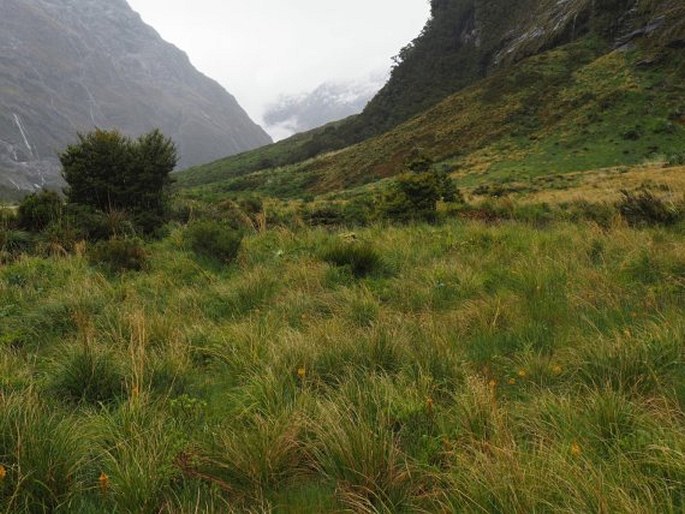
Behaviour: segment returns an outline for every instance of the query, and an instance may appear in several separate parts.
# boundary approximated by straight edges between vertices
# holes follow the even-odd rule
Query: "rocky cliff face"
[[[233,97],[217,83],[198,72],[182,51],[167,43],[133,11],[124,0],[0,0],[0,196],[45,186],[60,186],[57,152],[74,139],[78,131],[88,131],[94,128],[116,128],[135,136],[158,127],[178,144],[181,168],[204,162],[270,143],[270,137],[249,118]]]
[[[389,82],[369,104],[357,123],[355,133],[364,133],[364,128],[371,127],[364,136],[374,135],[389,129],[419,113],[451,94],[525,58],[584,37],[594,37],[605,45],[607,50],[629,43],[635,36],[649,36],[662,45],[681,45],[685,40],[685,2],[681,0],[431,0],[432,15],[419,37],[401,51]]]

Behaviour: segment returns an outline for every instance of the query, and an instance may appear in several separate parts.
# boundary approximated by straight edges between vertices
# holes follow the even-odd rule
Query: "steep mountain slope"
[[[479,12],[489,13],[497,2],[433,1],[433,16],[422,36],[407,50],[387,85],[360,116],[285,143],[289,151],[278,153],[278,145],[269,149],[271,162],[282,166],[276,170],[258,169],[259,152],[216,163],[183,176],[180,182],[195,185],[220,181],[220,190],[256,188],[279,195],[292,195],[304,190],[323,192],[357,185],[399,173],[418,152],[455,170],[465,183],[489,179],[512,180],[518,177],[638,163],[646,159],[671,159],[685,153],[685,57],[681,47],[685,41],[685,5],[680,2],[618,1],[614,2],[519,0],[511,3],[507,24],[491,33],[474,25]],[[380,131],[373,114],[379,108],[378,120],[388,120],[396,114],[396,121],[410,115],[413,109],[424,109],[419,115],[383,134],[343,150],[298,163],[288,159],[308,149],[325,150],[327,141],[344,141],[349,127],[360,126],[356,133]],[[434,35],[437,28],[463,38],[455,54],[435,44],[451,41]],[[461,58],[480,63],[485,55],[487,63],[479,68],[457,63]],[[452,87],[458,91],[426,110]],[[536,13],[536,17],[524,17],[525,10]],[[444,90],[436,85],[451,82]]]
[[[30,189],[43,184],[54,185],[60,183],[55,157],[58,150],[74,139],[77,131],[115,127],[133,135],[158,127],[178,143],[183,168],[270,143],[270,138],[262,129],[252,122],[233,97],[218,84],[195,70],[184,53],[167,43],[132,10],[124,0],[4,0],[0,5],[0,186],[6,192]]]
[[[396,59],[398,63],[389,81],[355,122],[355,132],[366,137],[379,134],[423,111],[449,95],[523,59],[590,35],[600,39],[612,47],[638,36],[656,32],[664,36],[664,41],[679,38],[683,29],[683,3],[677,0],[563,0],[432,0],[432,15],[421,35],[402,50]]]

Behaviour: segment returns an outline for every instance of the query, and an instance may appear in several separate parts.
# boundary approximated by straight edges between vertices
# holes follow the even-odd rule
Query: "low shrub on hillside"
[[[423,221],[434,221],[437,213],[437,202],[441,200],[448,202],[463,201],[461,194],[456,188],[451,178],[444,172],[433,170],[432,171],[408,172],[397,177],[383,195],[380,201],[379,208],[381,217],[394,221],[405,222],[418,220]]]
[[[230,263],[236,258],[242,241],[242,235],[238,232],[228,227],[213,221],[204,220],[196,222],[187,227],[184,237],[185,242],[192,251],[199,255],[220,261],[224,263]]]
[[[18,216],[18,224],[22,229],[34,232],[38,232],[57,220],[62,216],[63,206],[63,202],[59,195],[53,191],[42,190],[42,191],[28,195],[20,204],[17,212]]]
[[[89,250],[88,255],[89,259],[92,264],[100,265],[113,272],[134,271],[139,271],[145,268],[147,260],[147,254],[140,239],[128,238],[112,238],[112,239],[98,242]]]
[[[346,202],[319,202],[306,205],[301,208],[299,213],[305,223],[310,226],[367,226],[374,219],[375,209],[373,198],[371,195],[363,195]]]
[[[666,201],[656,196],[649,189],[642,189],[638,192],[630,192],[626,190],[621,191],[623,198],[618,202],[616,207],[625,220],[632,226],[663,225],[671,225],[682,219],[683,215],[683,211],[682,207]]]
[[[107,218],[103,212],[97,211],[88,206],[76,204],[69,204],[65,208],[62,224],[70,230],[74,232],[78,238],[91,241],[97,241],[109,238],[111,234]]]

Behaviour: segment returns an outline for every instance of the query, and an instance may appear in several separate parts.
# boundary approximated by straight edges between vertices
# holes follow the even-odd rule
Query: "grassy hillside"
[[[613,512],[678,513],[685,509],[685,248],[682,222],[670,227],[632,228],[610,208],[606,224],[569,220],[562,202],[551,217],[518,217],[511,199],[495,204],[493,212],[514,212],[510,221],[476,221],[444,214],[442,223],[329,230],[280,225],[246,236],[237,261],[228,267],[187,250],[188,226],[174,225],[164,239],[144,245],[147,263],[142,271],[116,274],[89,263],[82,244],[69,257],[22,257],[0,267],[0,509],[7,512],[477,512]],[[587,185],[579,183],[556,193],[558,202],[582,199]],[[672,169],[664,186],[681,187],[685,169]],[[648,170],[638,168],[624,174],[637,184]],[[610,187],[612,176],[597,174],[594,183]]]
[[[247,157],[230,159],[187,171],[178,177],[181,189],[196,185],[199,194],[221,194],[251,190],[284,197],[335,191],[371,182],[400,173],[418,155],[428,156],[440,167],[451,170],[462,186],[530,180],[540,176],[660,160],[677,164],[685,159],[685,62],[679,49],[654,49],[650,46],[638,45],[605,53],[603,42],[587,39],[530,58],[450,97],[432,109],[387,133],[349,148],[292,165],[257,170],[245,165]],[[267,150],[287,155],[292,148],[281,143]],[[257,162],[264,154],[259,151],[249,154],[250,162]]]

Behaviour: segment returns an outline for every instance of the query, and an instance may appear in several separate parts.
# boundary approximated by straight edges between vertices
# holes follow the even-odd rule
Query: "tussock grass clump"
[[[98,448],[100,477],[106,477],[106,485],[104,480],[99,480],[101,510],[108,511],[138,512],[143,514],[159,512],[167,497],[172,496],[172,483],[182,475],[174,461],[182,452],[184,441],[176,423],[165,414],[158,402],[151,401],[142,394],[117,410],[104,413],[98,421],[96,427],[100,436]]]
[[[88,456],[84,441],[88,434],[83,425],[73,416],[43,402],[34,394],[1,394],[0,399],[0,461],[3,471],[0,483],[0,507],[7,512],[53,512],[68,503],[72,496],[85,490],[86,485],[81,472],[85,469]]]
[[[376,403],[380,399],[374,398],[367,411],[363,406],[355,406],[355,398],[351,397],[350,404],[335,402],[325,402],[320,405],[318,415],[312,427],[316,440],[310,451],[318,472],[338,484],[341,501],[357,512],[397,512],[411,509],[420,488],[420,474],[399,447],[396,436],[390,425],[390,414],[385,405]]]
[[[88,348],[66,349],[59,358],[51,371],[48,389],[54,396],[67,402],[97,405],[112,403],[120,399],[123,395],[125,378],[113,355],[102,351]]]
[[[234,230],[213,221],[206,220],[196,222],[187,227],[184,238],[190,249],[199,255],[227,264],[232,262],[237,256],[242,240],[240,233]]]
[[[201,450],[200,454],[193,456],[187,454],[179,465],[187,476],[204,476],[208,481],[221,486],[248,501],[257,502],[261,499],[266,491],[276,489],[285,484],[296,482],[298,477],[308,473],[303,448],[303,414],[289,408],[278,415],[266,417],[258,414],[251,416],[239,425],[232,424],[221,431],[218,437],[210,442],[209,448]]]
[[[0,262],[8,262],[18,257],[20,254],[28,252],[34,247],[35,239],[31,233],[20,230],[16,230],[8,228],[0,228]]]
[[[664,200],[656,195],[648,189],[643,189],[636,193],[624,190],[621,193],[623,198],[617,203],[617,208],[620,213],[631,226],[664,225],[672,225],[679,221],[683,218],[683,207]]]
[[[383,259],[381,255],[371,243],[360,241],[353,241],[335,240],[327,245],[320,255],[323,260],[338,267],[343,267],[349,270],[354,276],[359,278],[364,277],[373,273],[384,271],[385,267]]]
[[[105,241],[101,241],[97,243],[89,249],[88,256],[91,263],[102,266],[108,270],[115,273],[127,271],[140,271],[146,268],[147,254],[141,241],[137,239],[121,238],[113,238]]]

